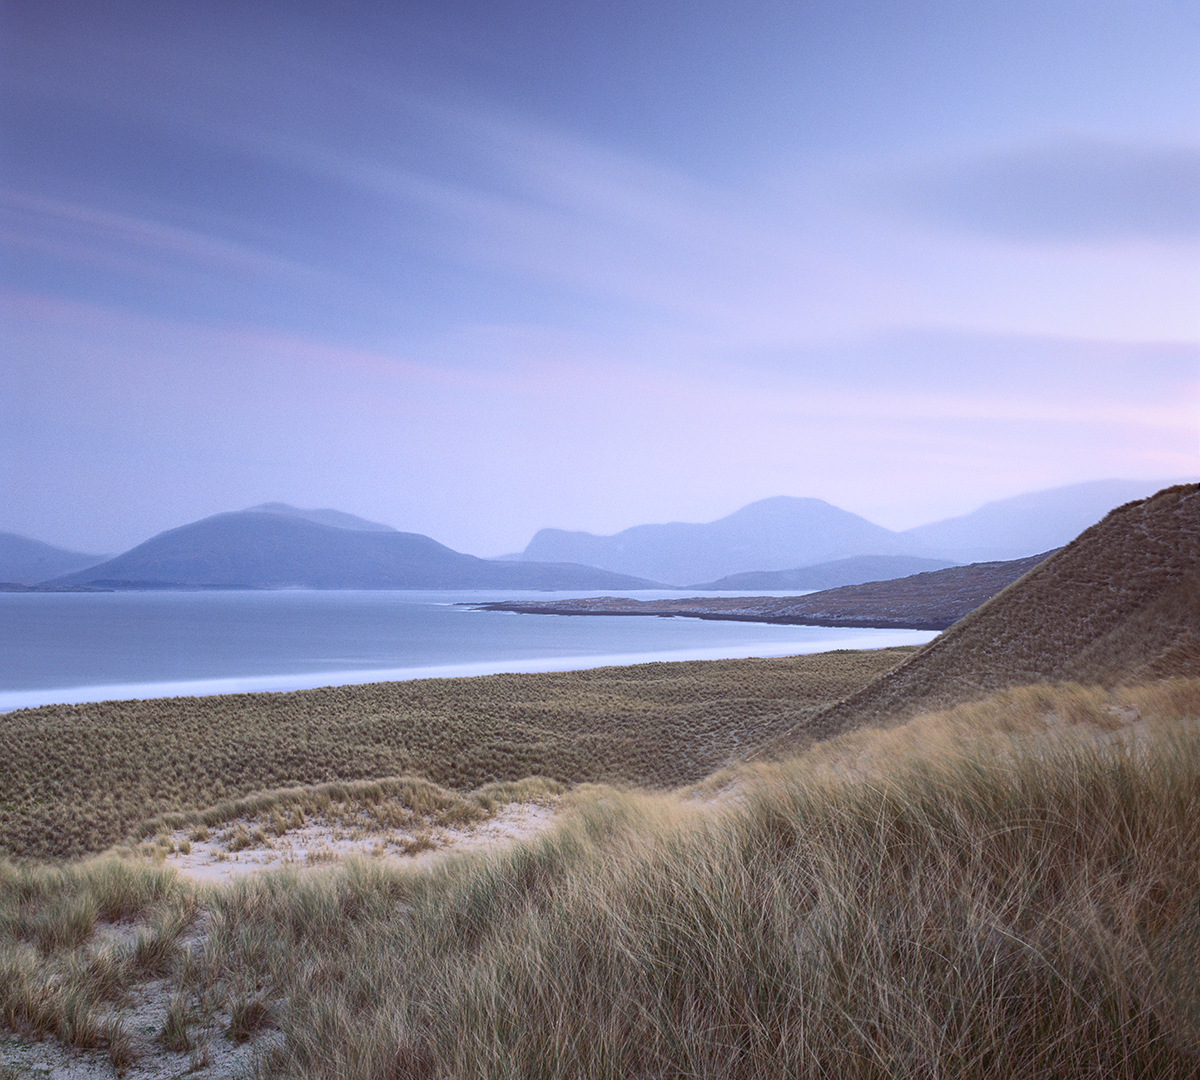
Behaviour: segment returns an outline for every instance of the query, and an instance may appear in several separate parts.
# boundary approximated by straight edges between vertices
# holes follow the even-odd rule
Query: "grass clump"
[[[226,840],[225,845],[227,852],[236,853],[253,846],[254,840],[240,821]]]
[[[110,1062],[118,1076],[123,1076],[126,1070],[138,1061],[139,1055],[133,1039],[124,1021],[118,1017],[111,1017],[106,1025],[104,1039]]]
[[[243,1043],[261,1031],[274,1025],[271,1005],[261,997],[255,995],[235,999],[231,1007],[228,1035],[235,1044]]]
[[[110,1048],[115,1066],[123,1057],[129,1039],[112,1015],[128,987],[149,973],[164,974],[173,968],[173,946],[195,906],[188,890],[171,871],[139,861],[111,856],[67,866],[21,866],[0,862],[0,1021],[11,1030],[37,1037],[51,1035],[74,1048]],[[125,944],[107,932],[139,916],[146,924]]]

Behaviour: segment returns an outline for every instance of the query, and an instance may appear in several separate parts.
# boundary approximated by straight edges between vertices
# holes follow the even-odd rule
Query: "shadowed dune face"
[[[1042,682],[1068,682],[1114,686],[1150,679],[1194,675],[1200,672],[1200,485],[1187,484],[1166,489],[1149,498],[1118,507],[1078,538],[950,628],[900,667],[766,746],[765,754],[782,753],[865,723],[896,721],[1012,687]]]

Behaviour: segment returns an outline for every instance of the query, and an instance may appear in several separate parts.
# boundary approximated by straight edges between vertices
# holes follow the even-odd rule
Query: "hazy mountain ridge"
[[[815,565],[776,571],[749,571],[730,575],[712,582],[689,585],[688,589],[721,591],[728,590],[748,591],[753,590],[779,591],[784,590],[813,591],[907,577],[912,575],[940,570],[954,565],[952,561],[901,555],[886,556],[855,556]]]
[[[958,561],[1007,560],[1063,546],[1101,518],[1113,507],[1147,496],[1184,481],[1134,481],[1114,479],[1080,483],[1021,495],[987,503],[970,513],[906,530],[902,535]]]
[[[752,503],[723,518],[707,524],[676,523],[639,525],[607,537],[555,529],[540,529],[522,554],[524,560],[563,560],[581,562],[622,573],[632,573],[684,587],[690,582],[709,581],[745,571],[779,571],[861,555],[925,554],[900,535],[819,499],[780,496]]]
[[[337,528],[359,531],[382,532],[399,532],[394,527],[362,518],[356,515],[333,509],[321,509],[309,510],[297,508],[283,502],[268,502],[248,508],[248,512],[261,512],[279,514]]]
[[[799,571],[828,563],[866,556],[939,560],[942,564],[1008,561],[1061,547],[1119,503],[1148,496],[1167,485],[1161,481],[1104,480],[1065,486],[987,503],[971,513],[902,531],[892,531],[821,500],[781,496],[752,503],[730,515],[706,524],[639,525],[609,536],[552,529],[540,529],[522,555],[522,559],[565,559],[652,578],[687,588],[715,588],[722,579],[744,574],[784,574],[782,581],[803,579]],[[725,583],[722,588],[799,588],[804,585],[771,584],[768,579],[754,578],[756,584]],[[823,581],[818,589],[857,582]]]
[[[518,557],[486,560],[459,553],[429,538],[332,509],[303,510],[281,503],[268,503],[204,521],[249,515],[295,526],[330,530],[322,542],[310,533],[305,563],[293,537],[245,534],[238,550],[231,536],[204,532],[199,521],[167,531],[112,559],[68,553],[26,538],[10,536],[15,545],[80,561],[48,564],[46,572],[13,562],[0,580],[21,584],[81,585],[101,581],[110,587],[208,587],[637,589],[664,586],[711,591],[760,589],[808,591],[898,577],[962,562],[1007,561],[1063,545],[1117,502],[1152,493],[1147,482],[1113,480],[1080,484],[989,503],[967,515],[896,533],[821,500],[781,496],[753,503],[715,522],[636,526],[611,536],[541,529]],[[183,539],[178,530],[195,530],[186,544],[167,558],[161,537]],[[4,566],[4,545],[0,539],[0,571]],[[525,571],[495,569],[525,565]]]
[[[103,562],[108,557],[103,555],[91,555],[59,548],[46,543],[13,533],[0,532],[0,582],[29,586]]]
[[[457,552],[424,535],[377,528],[348,527],[325,524],[303,515],[264,508],[217,515],[167,531],[111,560],[52,580],[54,585],[90,585],[100,582],[107,588],[174,588],[457,589],[646,588],[655,583],[580,566],[536,564],[494,563]]]

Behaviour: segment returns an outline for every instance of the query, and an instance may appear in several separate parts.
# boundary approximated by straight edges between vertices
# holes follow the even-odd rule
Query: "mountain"
[[[940,570],[954,565],[947,560],[898,555],[888,556],[857,556],[811,566],[775,571],[751,571],[730,575],[712,582],[688,586],[689,589],[714,591],[733,590],[799,591],[820,590],[907,577],[911,575]]]
[[[234,588],[396,589],[634,589],[653,587],[656,583],[578,565],[491,562],[457,552],[425,536],[362,523],[339,526],[312,519],[315,513],[329,520],[330,511],[297,511],[268,504],[249,510],[220,514],[160,534],[127,552],[90,568],[55,578],[50,584],[127,588],[217,587]]]
[[[398,532],[393,527],[372,521],[347,513],[332,509],[300,509],[281,502],[269,502],[248,508],[252,511],[280,514],[299,518],[320,524],[341,528],[361,531]]]
[[[709,581],[746,571],[779,571],[862,555],[927,555],[919,539],[910,539],[818,499],[780,496],[755,502],[715,522],[704,524],[675,523],[634,526],[610,537],[548,528],[538,532],[522,554],[521,559],[576,562],[683,586],[695,581]]]
[[[548,528],[538,531],[522,554],[503,558],[575,562],[654,579],[689,589],[723,590],[827,588],[965,563],[1011,561],[1062,546],[1115,505],[1150,494],[1164,485],[1153,481],[1104,480],[1067,486],[988,503],[968,514],[897,533],[818,499],[779,496],[753,503],[721,519],[707,524],[678,523],[639,525],[610,536]],[[847,562],[865,556],[928,560],[872,569]],[[826,567],[826,563],[845,563],[844,567]]]
[[[987,503],[969,514],[909,529],[902,534],[917,546],[959,562],[1015,559],[1064,545],[1086,528],[1101,519],[1110,508],[1135,499],[1142,499],[1174,482],[1108,479],[1065,486]]]
[[[970,514],[896,533],[818,499],[778,497],[755,502],[715,522],[640,525],[610,536],[543,528],[516,559],[482,560],[456,552],[425,537],[332,509],[306,510],[270,502],[230,515],[221,515],[165,533],[99,566],[96,557],[59,552],[77,561],[37,563],[56,549],[42,544],[32,563],[15,558],[5,564],[5,540],[0,539],[0,582],[84,585],[106,581],[110,587],[151,586],[317,587],[322,588],[438,588],[637,589],[662,584],[704,590],[810,590],[896,577],[957,562],[1009,561],[1062,545],[1116,502],[1146,495],[1146,482],[1109,480],[1070,486],[986,504]],[[9,536],[8,541],[37,547],[37,542]]]
[[[106,556],[84,554],[63,549],[16,534],[0,532],[0,582],[31,585],[103,562]]]
[[[867,723],[892,722],[1013,687],[1045,681],[1108,685],[1200,674],[1200,484],[1171,486],[1151,497],[1118,507],[1036,568],[966,616],[898,668],[766,748],[766,752],[783,752]]]

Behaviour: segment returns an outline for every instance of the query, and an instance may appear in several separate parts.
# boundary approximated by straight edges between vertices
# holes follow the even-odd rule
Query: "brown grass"
[[[309,1078],[628,1076],[942,1078],[1194,1077],[1200,1057],[1200,679],[1114,689],[1068,685],[1024,688],[885,730],[857,731],[788,761],[740,767],[678,792],[639,793],[602,786],[579,786],[559,829],[509,851],[453,858],[422,874],[361,861],[312,876],[289,871],[242,879],[222,889],[195,889],[160,871],[111,856],[71,868],[0,867],[0,1014],[11,1027],[121,1054],[122,993],[154,972],[169,982],[157,1041],[198,1046],[215,1023],[229,1040],[258,1040],[265,1030],[263,1075]],[[117,948],[71,927],[81,911],[134,918],[139,933]],[[186,927],[204,934],[185,948]]]
[[[286,789],[411,776],[443,789],[466,791],[536,775],[563,783],[601,781],[661,786],[695,781],[897,665],[911,650],[893,649],[776,659],[653,664],[591,671],[434,680],[321,689],[287,694],[254,694],[48,707],[0,716],[5,748],[0,791],[0,855],[71,857],[104,849],[142,828],[145,819],[207,808],[222,822],[241,816],[230,808],[262,793]]]

